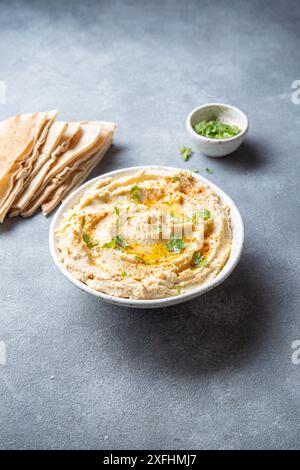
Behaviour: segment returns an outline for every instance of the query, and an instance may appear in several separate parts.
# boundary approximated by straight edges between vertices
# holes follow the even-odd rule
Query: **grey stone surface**
[[[0,105],[1,119],[16,113],[59,107],[62,119],[112,119],[119,124],[114,147],[93,174],[139,164],[165,164],[203,171],[208,166],[216,172],[208,177],[225,190],[237,203],[245,221],[246,243],[243,257],[237,269],[224,284],[202,297],[183,305],[156,311],[129,310],[109,305],[78,290],[64,279],[50,260],[47,240],[50,221],[40,214],[28,220],[7,220],[0,228],[0,340],[6,344],[6,365],[0,364],[0,448],[11,448],[185,449],[299,448],[300,367],[292,364],[292,341],[300,339],[299,258],[299,146],[300,106],[291,103],[291,82],[299,78],[300,13],[298,1],[139,1],[14,1],[0,1],[0,79],[7,84],[6,103]],[[178,146],[191,143],[185,131],[185,116],[194,106],[210,101],[229,102],[242,108],[249,116],[251,128],[247,142],[233,156],[216,161],[195,153],[188,163],[181,162]]]

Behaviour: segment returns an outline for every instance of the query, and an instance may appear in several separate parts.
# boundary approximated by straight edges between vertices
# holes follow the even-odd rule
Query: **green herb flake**
[[[115,236],[117,237],[111,240],[112,241],[105,243],[106,244],[102,245],[102,248],[111,248],[115,249],[116,248],[124,250],[125,249],[131,246],[130,245],[130,244],[125,241],[124,239],[119,236]]]
[[[153,226],[153,229],[152,230],[154,234],[159,234],[161,231],[161,227],[159,226]]]
[[[199,172],[199,170],[198,169],[194,169],[193,171],[192,169],[192,172],[198,174]]]
[[[117,235],[116,238],[116,244],[117,246],[122,248],[126,248],[130,247],[130,244],[127,242],[121,237]]]
[[[208,174],[214,174],[214,170],[211,169],[207,167],[205,170]]]
[[[176,290],[178,295],[182,293],[183,288],[182,287],[178,285],[177,287],[176,285]]]
[[[86,233],[84,233],[82,238],[84,242],[87,246],[90,250],[91,249],[99,244],[99,241],[91,239],[90,234]]]
[[[116,239],[112,239],[111,241],[106,243],[102,245],[102,248],[115,248],[116,246]]]
[[[123,271],[121,275],[124,279],[125,278],[130,277],[130,274],[126,273],[128,272]]]
[[[197,212],[193,214],[192,219],[192,223],[195,225],[197,225],[199,218],[206,220],[210,219],[211,215],[211,213],[208,209],[204,209],[202,210]]]
[[[115,206],[114,209],[115,214],[118,216],[120,215],[120,208],[117,206]]]
[[[195,252],[193,255],[192,260],[192,264],[196,266],[205,267],[207,264],[208,263],[204,255],[200,252]]]
[[[90,235],[87,233],[85,233],[82,238],[83,238],[83,240],[86,244],[90,243]]]
[[[184,147],[184,146],[180,148],[180,152],[183,160],[186,161],[188,161],[193,152],[194,151],[190,148],[188,147]]]
[[[133,200],[137,203],[141,200],[141,190],[139,186],[137,185],[133,185],[130,190],[131,194]]]
[[[203,220],[207,220],[211,217],[211,213],[208,209],[204,209],[198,212],[199,218],[200,216]]]
[[[142,263],[146,265],[148,263],[144,260],[145,259],[137,255],[135,255],[134,258],[135,260]]]
[[[172,182],[176,182],[180,181],[180,178],[177,176],[173,176],[172,180],[174,181]]]
[[[171,240],[166,244],[168,251],[176,253],[180,253],[185,247],[185,244],[183,240],[178,238],[174,236],[172,236]]]
[[[197,225],[198,219],[198,217],[196,213],[195,212],[192,216],[192,220],[191,220],[193,224],[193,225]]]
[[[213,119],[209,121],[201,121],[194,125],[194,129],[196,133],[200,135],[208,138],[217,139],[227,139],[238,135],[241,131],[237,126],[233,125],[227,124],[217,119]]]

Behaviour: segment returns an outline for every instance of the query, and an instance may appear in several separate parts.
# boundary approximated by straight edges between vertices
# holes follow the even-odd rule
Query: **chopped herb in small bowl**
[[[227,139],[238,135],[241,131],[237,126],[224,123],[218,119],[215,119],[207,121],[201,121],[195,124],[194,127],[195,132],[200,135],[208,138],[217,139]]]
[[[227,104],[219,103],[208,103],[193,109],[187,118],[186,126],[194,145],[205,155],[218,158],[228,155],[235,151],[242,143],[246,137],[248,131],[249,125],[247,117],[242,111],[235,107]]]

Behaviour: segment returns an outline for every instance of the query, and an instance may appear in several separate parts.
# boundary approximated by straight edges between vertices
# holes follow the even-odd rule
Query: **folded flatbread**
[[[30,216],[41,206],[44,214],[50,213],[69,192],[81,184],[100,161],[110,146],[116,126],[114,123],[101,121],[61,122],[55,121],[58,113],[56,109],[52,111],[18,115],[0,122],[0,224],[4,219],[7,213],[12,217],[20,214],[25,217]]]
[[[79,175],[85,173],[87,177],[88,172],[83,171],[87,168],[96,166],[111,144],[114,130],[116,126],[114,123],[95,122],[91,123],[85,123],[80,126],[81,132],[79,136],[76,136],[75,142],[72,141],[67,151],[59,157],[47,173],[42,185],[37,193],[35,198],[31,200],[29,204],[21,212],[22,217],[29,217],[48,199],[54,191],[66,182],[66,185],[62,191],[65,195],[67,192],[68,180],[74,176],[74,172]],[[92,166],[91,162],[95,163]]]
[[[91,159],[89,164],[84,163],[79,166],[77,170],[74,170],[72,174],[57,188],[50,195],[42,205],[42,210],[44,215],[46,216],[55,209],[55,208],[68,194],[76,189],[83,183],[88,176],[101,160],[111,145],[113,139],[108,139],[107,142],[100,151],[97,152]]]
[[[40,146],[44,141],[51,125],[57,115],[57,111],[18,115],[0,123],[0,222],[3,221],[13,202],[22,189],[24,180],[30,171],[35,158],[37,157],[37,153]]]
[[[55,122],[51,127],[46,141],[43,146],[33,168],[33,170],[28,179],[27,184],[21,195],[14,202],[9,216],[16,216],[29,205],[31,200],[35,198],[44,182],[48,172],[55,161],[62,153],[66,151],[71,141],[79,130],[80,125],[77,123]]]

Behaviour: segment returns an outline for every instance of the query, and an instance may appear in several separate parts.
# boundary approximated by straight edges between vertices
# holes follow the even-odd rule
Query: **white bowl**
[[[189,115],[186,121],[186,127],[194,143],[203,154],[212,157],[223,157],[233,152],[241,145],[247,134],[249,126],[247,116],[242,111],[235,107],[227,104],[217,103],[209,103],[195,108]],[[194,127],[199,121],[217,119],[227,124],[238,126],[241,131],[238,135],[227,139],[215,139],[202,136],[196,133]]]
[[[69,209],[79,202],[84,192],[97,181],[107,177],[118,178],[136,173],[142,169],[147,169],[164,174],[170,172],[181,171],[177,168],[160,166],[139,166],[110,172],[95,178],[85,183],[68,196],[57,211],[51,223],[49,238],[50,252],[55,263],[64,276],[78,287],[83,290],[108,302],[122,306],[138,308],[160,308],[177,304],[190,300],[203,294],[220,284],[229,276],[236,266],[241,256],[244,242],[244,228],[242,218],[234,202],[220,189],[215,185],[203,177],[197,174],[193,174],[194,177],[207,185],[220,196],[222,202],[226,205],[230,207],[233,239],[231,254],[226,264],[218,275],[212,280],[203,284],[196,288],[176,296],[158,299],[144,300],[135,300],[111,296],[93,289],[74,277],[59,261],[59,255],[56,243],[55,232],[61,223],[63,214]]]

